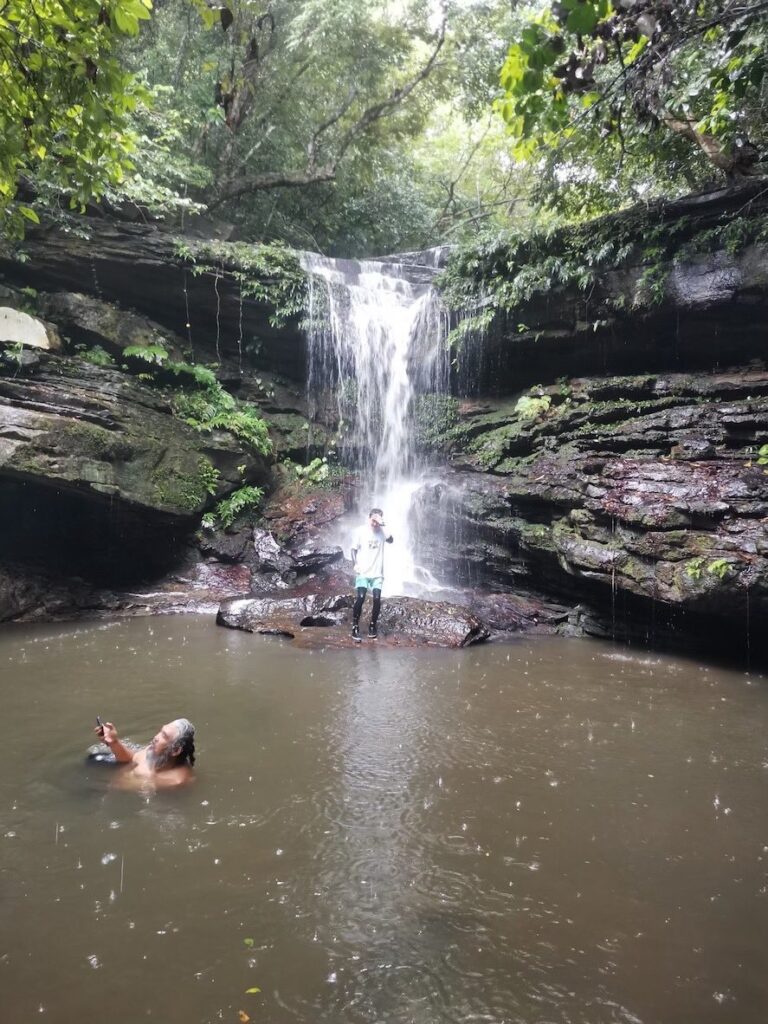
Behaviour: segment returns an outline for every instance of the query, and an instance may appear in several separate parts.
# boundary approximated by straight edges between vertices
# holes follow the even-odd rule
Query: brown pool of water
[[[219,629],[208,619],[187,616],[79,626],[4,627],[0,632],[3,713],[0,749],[0,1019],[6,1024],[84,1021],[238,1022],[241,1010],[255,1022],[434,1024],[445,1022],[764,1024],[768,1007],[768,826],[766,816],[768,691],[764,680],[685,659],[637,654],[611,644],[547,638],[454,651],[380,648],[369,642],[350,650],[306,651],[283,641]],[[185,714],[198,725],[198,780],[187,790],[151,794],[121,791],[111,784],[113,770],[83,764],[96,714],[117,723],[122,734],[146,742],[164,721]]]

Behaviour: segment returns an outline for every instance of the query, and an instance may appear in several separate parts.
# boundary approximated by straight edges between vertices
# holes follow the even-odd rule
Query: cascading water
[[[307,253],[302,260],[310,280],[309,393],[313,415],[335,418],[339,425],[339,449],[344,463],[358,468],[362,476],[357,522],[374,506],[381,506],[396,542],[386,553],[385,593],[416,592],[422,584],[435,585],[429,574],[418,566],[418,553],[413,550],[411,514],[414,496],[423,483],[428,469],[416,442],[418,428],[429,415],[429,401],[449,391],[449,359],[444,343],[447,327],[445,314],[430,280],[434,270],[395,263],[335,260]],[[348,549],[348,537],[339,541]]]

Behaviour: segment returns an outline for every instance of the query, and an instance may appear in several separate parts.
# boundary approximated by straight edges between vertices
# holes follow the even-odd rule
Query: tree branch
[[[445,41],[446,22],[442,21],[435,46],[428,60],[406,84],[393,90],[387,98],[366,108],[358,118],[343,134],[335,155],[321,165],[318,160],[319,144],[322,135],[343,118],[356,98],[356,91],[352,91],[341,107],[316,129],[307,146],[307,165],[303,171],[269,172],[228,184],[207,205],[209,212],[229,201],[249,193],[284,187],[293,188],[325,183],[335,180],[338,167],[350,146],[376,123],[394,112],[408,97],[420,82],[426,79],[436,66],[437,58]]]
[[[207,210],[212,211],[226,202],[252,192],[263,191],[278,188],[290,188],[303,187],[335,180],[336,164],[304,171],[267,172],[232,184],[225,193],[215,198],[207,204]]]

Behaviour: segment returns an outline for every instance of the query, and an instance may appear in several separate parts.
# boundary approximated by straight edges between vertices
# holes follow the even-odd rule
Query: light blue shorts
[[[381,589],[383,584],[383,577],[371,577],[357,576],[355,579],[355,588],[376,589]]]

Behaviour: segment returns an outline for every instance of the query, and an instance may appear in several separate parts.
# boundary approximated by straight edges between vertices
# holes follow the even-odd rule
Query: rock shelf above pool
[[[247,596],[228,599],[220,605],[216,623],[227,627],[267,635],[277,635],[299,640],[304,645],[351,645],[351,599],[347,594],[327,595],[310,594],[304,596],[257,597]],[[468,609],[445,602],[426,601],[408,597],[394,597],[383,601],[379,625],[379,636],[375,643],[441,646],[459,648],[485,641],[490,637],[490,629]],[[362,634],[367,630],[367,618],[364,611]]]

